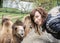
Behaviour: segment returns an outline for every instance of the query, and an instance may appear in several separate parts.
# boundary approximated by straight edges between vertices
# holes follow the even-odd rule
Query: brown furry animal
[[[24,26],[23,22],[22,22],[18,20],[13,24],[12,29],[12,31],[14,43],[21,43],[22,39],[23,41],[24,35]]]
[[[30,31],[33,27],[30,16],[28,15],[23,18],[23,22],[25,26],[25,38],[27,36]]]
[[[0,33],[0,43],[13,43],[12,32],[12,24],[13,24],[11,20],[8,18],[3,18],[2,21],[2,29]]]

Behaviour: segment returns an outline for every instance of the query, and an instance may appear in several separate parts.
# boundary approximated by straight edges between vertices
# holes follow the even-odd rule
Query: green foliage
[[[3,0],[0,0],[0,7],[1,9],[3,5],[1,4],[3,4]]]
[[[0,12],[4,12],[11,13],[16,13],[17,14],[22,13],[25,14],[23,13],[27,14],[31,12],[29,11],[25,11],[19,10],[15,8],[0,8]]]
[[[13,8],[0,8],[0,12],[4,12],[11,13],[17,13],[15,14],[20,13],[21,13],[21,11],[17,9]]]
[[[57,5],[60,6],[60,0],[57,0]]]
[[[57,0],[36,0],[35,3],[36,8],[38,6],[40,6],[44,8],[48,11],[52,8],[56,6],[57,6]]]

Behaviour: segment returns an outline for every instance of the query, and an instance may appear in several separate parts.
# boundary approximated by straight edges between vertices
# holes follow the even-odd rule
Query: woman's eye
[[[38,18],[40,16],[35,16],[34,19]]]
[[[37,19],[39,16],[36,16]]]

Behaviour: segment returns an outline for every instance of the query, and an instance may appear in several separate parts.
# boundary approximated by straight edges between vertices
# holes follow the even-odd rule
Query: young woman
[[[44,11],[46,10],[41,7],[39,7],[33,10],[32,11],[30,14],[31,19],[37,33],[38,31],[38,34],[41,34],[43,30],[44,32],[44,29],[42,27],[46,19],[48,14],[46,13],[48,12]],[[40,32],[39,30],[40,28]]]
[[[48,38],[48,40],[50,40],[50,42],[53,42],[53,43],[60,43],[60,40],[57,40],[60,39],[60,6],[56,7],[50,10],[50,12],[48,12],[48,14],[46,12],[43,8],[39,7],[33,10],[32,11],[31,14],[30,14],[31,20],[33,23],[34,26],[35,26],[35,28],[37,31],[40,31],[38,30],[39,29],[41,30],[41,27],[43,31],[42,31],[43,32],[45,29],[48,33],[46,34],[47,37],[46,39]],[[39,32],[38,33],[39,33]],[[41,32],[40,32],[41,33]],[[49,34],[50,33],[50,34]]]

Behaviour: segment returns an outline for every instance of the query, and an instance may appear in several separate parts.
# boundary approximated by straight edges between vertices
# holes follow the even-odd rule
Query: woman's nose
[[[35,22],[38,22],[38,19],[35,19]]]
[[[37,21],[37,19],[34,20]]]

